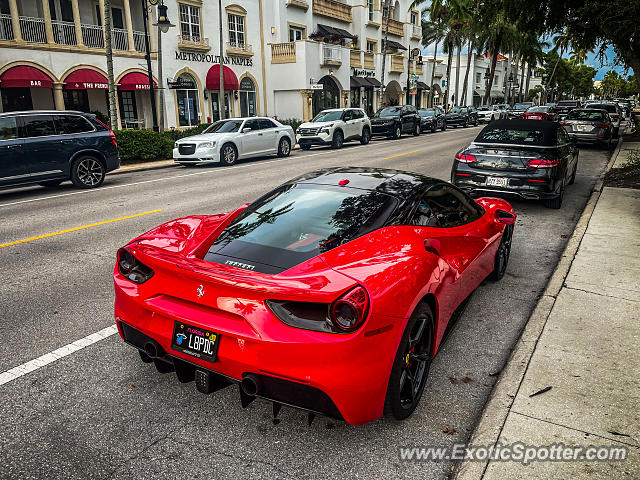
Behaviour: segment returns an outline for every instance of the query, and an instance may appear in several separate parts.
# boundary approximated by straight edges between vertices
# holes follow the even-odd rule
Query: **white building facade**
[[[436,103],[443,103],[442,83],[445,67],[441,59],[420,57],[420,12],[409,9],[410,0],[394,1],[390,14],[386,55],[382,53],[386,26],[380,0],[222,0],[222,16],[215,0],[164,0],[170,21],[176,25],[163,35],[154,24],[157,18],[157,7],[147,2],[148,20],[144,20],[143,2],[136,0],[112,0],[112,35],[114,76],[117,94],[118,128],[152,128],[151,94],[160,108],[160,96],[164,99],[164,127],[184,128],[218,119],[223,104],[226,116],[264,115],[286,119],[306,120],[325,107],[360,106],[370,113],[382,106],[409,103],[427,107],[432,93]],[[107,114],[108,106],[104,19],[104,0],[0,0],[0,94],[3,111],[38,109],[72,109]],[[149,84],[145,55],[145,26],[151,54],[153,89]],[[219,63],[222,54],[224,103],[218,97],[220,78]],[[219,42],[220,20],[222,24],[223,45]],[[162,79],[157,75],[161,56]]]

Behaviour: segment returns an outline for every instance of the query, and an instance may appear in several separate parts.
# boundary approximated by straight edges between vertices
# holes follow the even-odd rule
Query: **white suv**
[[[330,145],[334,148],[341,148],[345,141],[354,140],[359,140],[364,145],[370,142],[371,136],[371,125],[370,120],[363,110],[358,108],[346,108],[344,109],[337,109],[323,110],[309,122],[304,123],[299,126],[296,132],[297,136],[297,141],[301,149],[308,150],[313,145]]]
[[[478,121],[481,123],[487,122],[487,123],[504,117],[504,113],[500,105],[484,105],[477,108],[478,117]]]

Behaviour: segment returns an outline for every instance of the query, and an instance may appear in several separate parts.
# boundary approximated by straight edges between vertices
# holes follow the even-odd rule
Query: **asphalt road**
[[[0,477],[13,479],[246,478],[444,478],[450,473],[452,462],[407,463],[399,459],[398,446],[445,446],[467,441],[497,377],[549,278],[608,156],[605,151],[582,149],[576,183],[569,187],[562,210],[549,210],[534,202],[513,202],[518,217],[509,267],[503,281],[481,285],[435,360],[421,403],[412,417],[402,423],[383,419],[358,427],[320,417],[308,428],[304,412],[283,408],[278,425],[271,422],[271,404],[258,400],[243,411],[235,386],[205,397],[192,384],[180,385],[173,374],[159,375],[153,366],[141,363],[137,353],[115,334],[0,386],[0,413],[4,421],[0,431]],[[0,245],[141,213],[159,211],[0,248],[0,306],[0,374],[114,324],[111,273],[117,249],[133,237],[162,222],[185,215],[223,212],[256,198],[291,177],[319,167],[342,165],[393,167],[448,179],[453,154],[473,138],[480,128],[466,128],[392,141],[378,140],[369,145],[349,144],[343,150],[317,149],[294,152],[290,158],[246,161],[232,167],[174,168],[110,175],[99,190],[79,191],[67,183],[54,190],[37,187],[0,191]]]

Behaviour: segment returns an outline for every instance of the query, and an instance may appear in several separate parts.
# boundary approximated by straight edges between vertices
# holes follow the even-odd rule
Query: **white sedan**
[[[210,126],[200,134],[180,139],[174,144],[173,157],[175,162],[187,166],[210,163],[219,163],[223,165],[232,165],[239,159],[275,154],[281,157],[289,156],[292,147],[295,143],[295,137],[292,127],[284,125],[274,119],[263,117],[248,117],[227,119],[216,122]]]

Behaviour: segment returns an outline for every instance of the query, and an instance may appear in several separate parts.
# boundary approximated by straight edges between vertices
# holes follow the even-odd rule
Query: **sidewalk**
[[[554,275],[504,369],[470,441],[469,446],[509,445],[517,442],[537,446],[561,443],[570,446],[614,446],[630,448],[627,461],[608,462],[586,461],[559,462],[539,461],[524,465],[518,462],[482,461],[465,461],[457,467],[456,479],[595,478],[640,478],[640,190],[605,187],[600,194],[601,182],[589,201]],[[550,387],[546,392],[531,396]]]
[[[127,173],[135,171],[140,171],[151,170],[155,169],[166,168],[179,165],[171,159],[166,160],[159,160],[146,162],[127,164],[121,165],[120,168],[109,173],[109,175]]]

